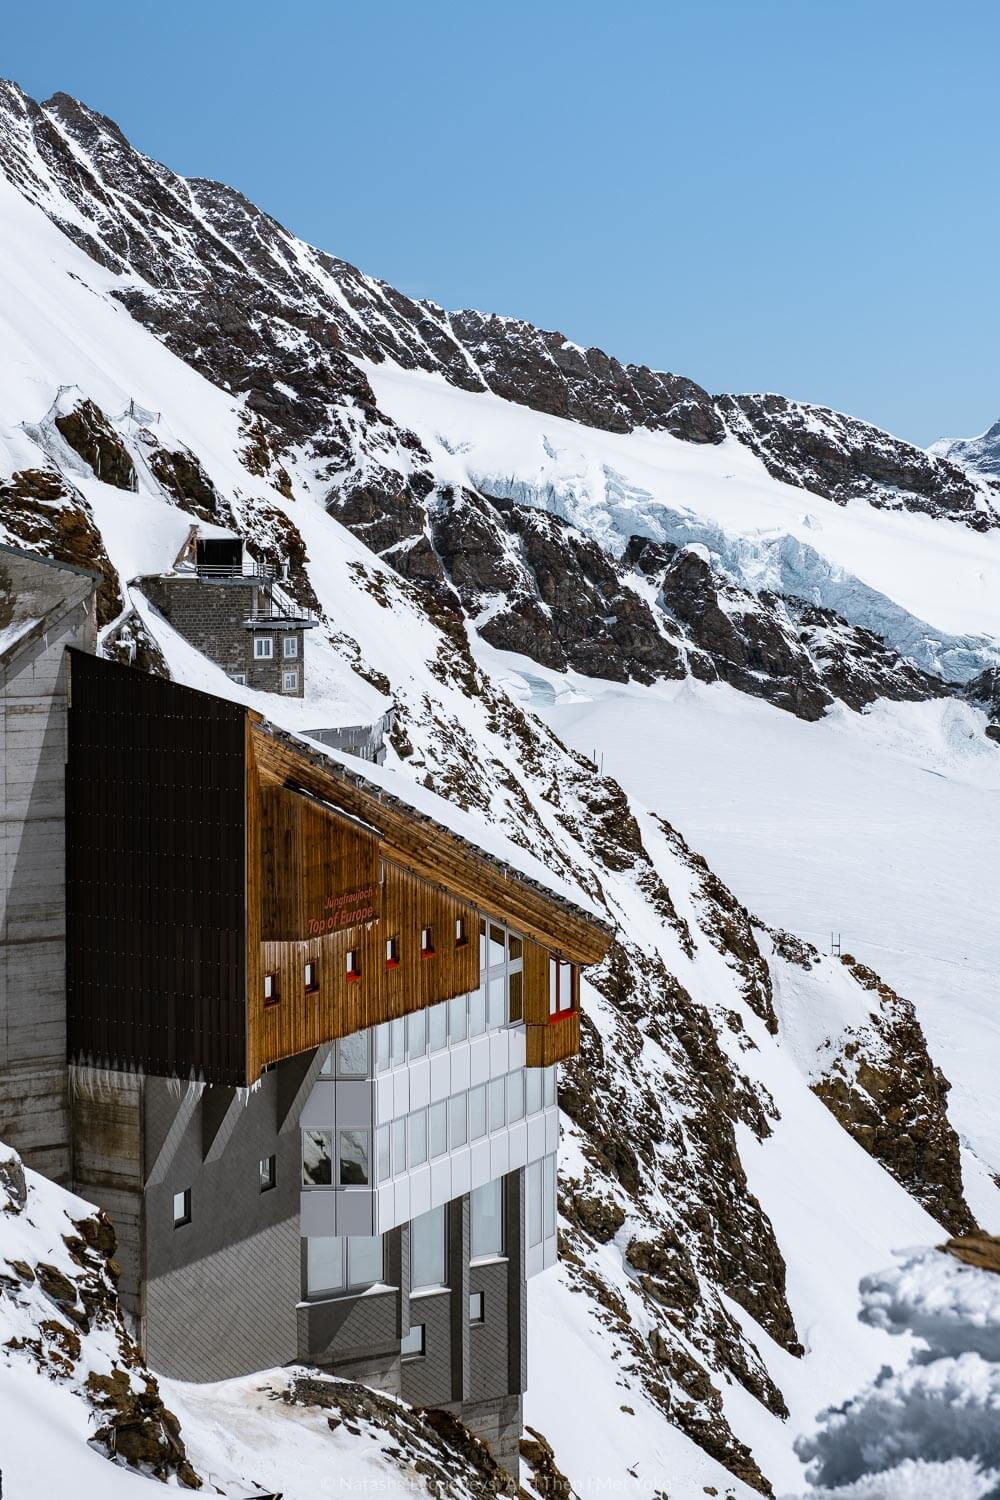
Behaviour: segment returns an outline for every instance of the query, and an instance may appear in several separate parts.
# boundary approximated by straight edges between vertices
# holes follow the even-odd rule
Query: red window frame
[[[397,936],[392,936],[386,940],[386,968],[393,968],[398,967],[400,963],[399,952],[399,940]]]
[[[566,961],[550,956],[549,961],[549,1022],[556,1022],[572,1014],[578,1009],[579,997],[579,972],[577,966]]]
[[[266,1008],[275,1005],[280,1001],[279,978],[277,971],[272,971],[264,974],[262,984],[263,1003]]]
[[[433,930],[432,925],[421,928],[420,943],[421,959],[432,958],[435,954]]]
[[[345,960],[345,976],[348,983],[357,982],[362,977],[360,950],[356,948],[346,949]]]
[[[306,994],[314,994],[320,990],[318,961],[311,959],[304,962],[303,976],[304,990]]]

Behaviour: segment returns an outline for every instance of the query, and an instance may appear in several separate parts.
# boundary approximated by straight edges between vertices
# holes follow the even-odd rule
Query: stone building
[[[222,668],[233,681],[263,691],[301,698],[304,694],[305,664],[305,633],[319,624],[314,612],[299,605],[280,581],[275,566],[247,557],[242,540],[234,536],[200,537],[195,528],[172,573],[146,576],[136,582],[151,603],[186,640]]]

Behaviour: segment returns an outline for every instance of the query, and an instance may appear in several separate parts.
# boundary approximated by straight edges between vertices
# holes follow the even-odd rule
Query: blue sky
[[[137,146],[182,172],[230,181],[304,237],[415,294],[525,317],[628,359],[685,373],[714,390],[773,390],[852,411],[917,442],[981,430],[1000,414],[1000,312],[997,284],[1000,5],[972,0],[604,0],[424,0],[171,1],[53,0],[46,7],[5,4],[0,69],[40,99],[61,88],[113,117]]]

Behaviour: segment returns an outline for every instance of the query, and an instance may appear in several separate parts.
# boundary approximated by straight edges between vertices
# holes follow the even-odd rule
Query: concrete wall
[[[263,631],[246,629],[244,624],[257,604],[266,600],[266,585],[201,580],[194,575],[179,575],[175,577],[144,577],[141,582],[142,590],[150,601],[187,640],[229,674],[244,673],[248,687],[300,698],[304,692],[304,631],[300,629]],[[256,660],[253,653],[253,638],[262,634],[272,636],[274,656],[269,660]],[[297,657],[286,661],[283,656],[282,641],[286,635],[297,640]],[[285,669],[298,669],[298,688],[285,692],[282,675]]]
[[[61,1182],[70,1178],[66,1053],[65,986],[65,836],[64,775],[67,743],[68,669],[65,647],[74,643],[93,649],[96,631],[92,602],[85,599],[42,635],[0,667],[0,1138],[20,1151],[30,1166]],[[14,574],[17,567],[5,558],[5,569]],[[33,572],[45,566],[34,562]]]

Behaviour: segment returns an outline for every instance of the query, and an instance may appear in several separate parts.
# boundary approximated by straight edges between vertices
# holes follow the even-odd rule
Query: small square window
[[[241,685],[246,685],[246,673],[242,671],[238,672],[233,672],[228,674],[229,678],[234,684]]]
[[[262,1194],[274,1188],[276,1184],[276,1156],[272,1154],[259,1160],[259,1189]]]
[[[318,965],[314,960],[305,961],[304,968],[304,986],[306,993],[314,993],[319,991],[319,974]]]
[[[398,937],[393,936],[386,940],[386,967],[391,968],[399,966],[399,942]]]
[[[400,1350],[402,1358],[407,1359],[423,1356],[426,1352],[425,1345],[425,1324],[412,1325],[407,1335],[401,1339]]]
[[[485,1320],[485,1315],[484,1296],[483,1292],[472,1292],[469,1296],[469,1319],[470,1323],[483,1323]]]
[[[285,670],[282,675],[282,690],[285,692],[297,692],[299,684],[299,675],[297,669]]]
[[[274,972],[263,975],[263,995],[264,1005],[268,1006],[276,1004],[279,998],[278,975]]]
[[[191,1223],[191,1188],[187,1188],[173,1195],[173,1220],[175,1229]]]
[[[458,917],[455,922],[455,942],[457,947],[462,947],[467,946],[469,940],[466,919],[463,917]]]
[[[269,660],[273,658],[274,652],[274,642],[272,636],[256,635],[254,638],[254,658],[257,660]]]
[[[425,927],[421,929],[421,956],[426,958],[434,955],[433,929],[430,927]]]
[[[345,957],[345,973],[348,981],[355,981],[361,978],[361,965],[360,950],[352,948],[347,950]]]
[[[299,641],[297,636],[293,634],[286,634],[283,638],[283,659],[289,660],[297,659],[299,655]]]

